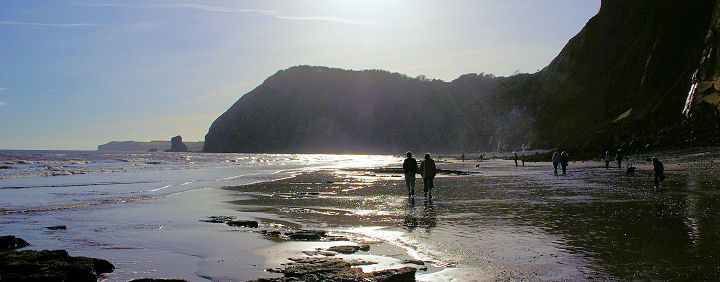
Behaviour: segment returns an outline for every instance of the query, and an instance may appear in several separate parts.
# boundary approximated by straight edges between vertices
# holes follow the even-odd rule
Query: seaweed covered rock
[[[109,262],[102,259],[83,257],[72,257],[64,250],[45,250],[41,251],[28,250],[24,251],[3,253],[0,257],[0,280],[5,281],[96,281],[100,275],[114,271],[115,267]]]

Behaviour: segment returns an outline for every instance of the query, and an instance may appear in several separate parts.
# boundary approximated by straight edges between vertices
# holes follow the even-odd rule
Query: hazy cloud
[[[31,26],[35,26],[58,27],[73,27],[94,26],[98,26],[98,24],[90,23],[49,23],[29,22],[7,21],[0,21],[0,25],[12,25]]]
[[[0,88],[0,91],[5,91],[10,89],[4,88]]]
[[[96,7],[114,7],[137,8],[187,8],[210,12],[246,14],[250,13],[263,14],[277,19],[288,20],[315,21],[323,21],[359,25],[381,25],[376,23],[333,17],[298,16],[281,14],[279,11],[259,9],[237,8],[201,4],[189,3],[159,4],[160,5],[148,5],[144,6],[140,5],[116,4],[112,3],[93,3],[91,4],[79,4],[83,6]]]
[[[0,106],[4,106],[7,104],[4,102],[0,101]]]

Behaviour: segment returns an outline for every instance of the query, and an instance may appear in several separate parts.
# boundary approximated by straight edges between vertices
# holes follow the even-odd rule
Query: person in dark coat
[[[558,173],[559,158],[558,154],[557,152],[553,152],[552,158],[552,162],[554,167],[554,174],[557,175]]]
[[[562,168],[563,174],[564,175],[566,175],[566,169],[568,165],[569,159],[569,158],[568,154],[564,151],[560,154],[560,163]]]
[[[516,152],[513,152],[515,165],[517,168],[518,164],[518,156]]]
[[[623,156],[621,150],[622,149],[618,149],[616,156],[616,160],[618,165],[619,170],[620,169],[622,168],[622,164]]]
[[[424,159],[421,163],[419,169],[420,174],[423,178],[424,184],[424,197],[432,197],[432,188],[434,187],[433,180],[437,172],[435,161],[431,158],[430,153],[426,153]]]
[[[664,168],[663,164],[658,158],[654,157],[653,156],[652,161],[654,172],[654,188],[659,190],[660,189],[661,189],[660,183],[665,179],[664,172]]]
[[[610,161],[609,151],[606,151],[605,153],[604,162],[605,160],[605,165],[606,169],[609,169],[609,165]]]
[[[414,193],[414,188],[416,181],[416,174],[418,171],[418,165],[416,159],[412,158],[412,153],[408,151],[407,154],[406,152],[407,157],[404,161],[403,166],[403,171],[405,175],[406,184],[408,189],[408,195],[413,197]]]

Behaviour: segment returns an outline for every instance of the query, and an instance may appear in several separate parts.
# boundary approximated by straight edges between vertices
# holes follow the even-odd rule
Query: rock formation
[[[173,137],[171,139],[171,148],[165,151],[168,152],[186,152],[188,151],[187,146],[182,142],[182,138],[180,135]]]
[[[64,250],[47,250],[37,251],[33,250],[15,251],[15,250],[30,245],[22,239],[11,236],[2,236],[0,239],[0,280],[5,281],[97,281],[99,276],[105,273],[113,272],[115,268],[111,263],[106,260],[94,258],[82,257],[72,257]]]

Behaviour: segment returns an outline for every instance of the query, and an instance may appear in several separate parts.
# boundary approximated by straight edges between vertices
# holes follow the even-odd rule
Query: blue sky
[[[79,0],[23,1],[0,0],[0,128],[0,149],[96,149],[97,145],[113,140],[168,140],[179,133],[187,141],[202,141],[211,123],[241,96],[259,85],[278,70],[297,65],[318,65],[351,69],[382,69],[414,76],[422,75],[449,81],[463,74],[480,72],[509,75],[516,71],[533,72],[546,66],[599,9],[600,1],[574,0],[452,1],[341,0],[251,1],[112,1]]]

